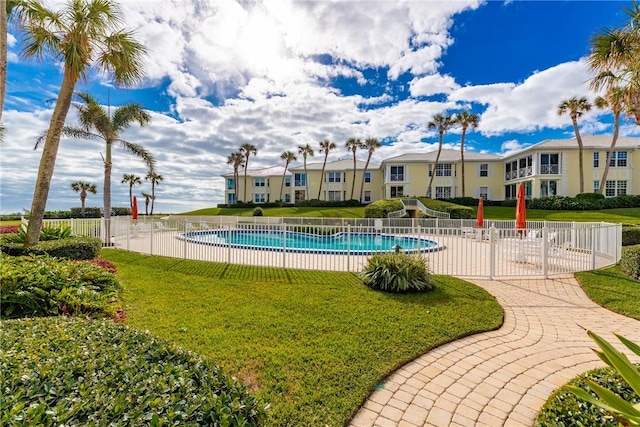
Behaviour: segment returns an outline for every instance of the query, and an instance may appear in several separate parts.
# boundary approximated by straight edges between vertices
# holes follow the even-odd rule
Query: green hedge
[[[622,246],[636,245],[640,244],[640,226],[636,225],[623,225],[622,232]]]
[[[534,199],[527,202],[527,207],[531,209],[556,210],[596,210],[620,208],[631,208],[640,207],[640,195],[628,195],[610,198],[603,198],[598,196],[590,197],[586,197],[584,193],[575,198],[558,196],[546,198]]]
[[[441,200],[439,199],[435,200],[427,198],[418,198],[426,207],[437,211],[449,213],[451,218],[455,219],[468,218],[475,218],[475,212],[473,208],[456,204],[448,200]]]
[[[0,239],[0,252],[13,256],[38,255],[42,255],[46,254],[52,257],[76,260],[89,260],[98,257],[101,249],[102,243],[99,238],[91,237],[73,237],[57,240],[42,241],[35,245],[30,247],[26,247],[21,243],[11,243],[4,237],[9,235],[3,235]]]
[[[622,248],[621,255],[621,259],[619,265],[621,271],[625,274],[633,278],[640,280],[640,245],[635,245],[633,246],[627,246]]]
[[[45,316],[64,314],[88,314],[100,316],[113,313],[117,307],[113,304],[117,301],[121,287],[114,274],[109,272],[92,262],[57,259],[45,256],[34,256],[14,257],[0,254],[0,261],[2,265],[0,272],[0,313],[2,317]]]
[[[366,206],[364,212],[364,216],[367,218],[387,218],[388,213],[398,211],[402,209],[403,205],[400,199],[387,199],[375,201]]]
[[[71,208],[70,213],[70,218],[102,218],[102,209],[98,207],[86,207],[84,217],[82,214],[82,210],[79,206],[74,208]]]
[[[89,321],[78,318],[54,317],[5,321],[0,332],[0,347],[3,351],[0,361],[0,370],[3,376],[3,397],[0,403],[0,424],[5,426],[40,425],[75,425],[98,426],[116,425],[149,426],[171,425],[254,426],[262,425],[266,415],[265,405],[249,394],[246,388],[223,374],[220,368],[196,355],[174,347],[149,335],[109,321]]]
[[[536,427],[596,426],[601,427],[617,427],[618,423],[610,414],[578,398],[564,387],[563,387],[552,394],[539,413],[535,423]],[[613,368],[600,368],[581,375],[568,383],[582,388],[596,396],[586,385],[585,380],[589,379],[617,394],[624,399],[633,404],[640,404],[640,397]]]

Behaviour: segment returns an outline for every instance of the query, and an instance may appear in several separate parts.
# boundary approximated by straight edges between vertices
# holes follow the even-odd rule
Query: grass
[[[364,207],[342,207],[338,208],[332,207],[274,207],[272,208],[263,208],[263,216],[276,217],[318,217],[341,218],[364,218]],[[238,216],[253,216],[253,208],[207,208],[179,214],[182,215],[206,216],[213,215]]]
[[[592,211],[569,211],[547,210],[527,209],[527,220],[567,221],[590,222],[598,222],[602,221],[612,223],[617,223],[640,224],[640,209],[636,208],[622,208],[618,209],[612,209]],[[515,217],[515,207],[484,206],[484,213],[485,220],[513,220]]]
[[[260,397],[272,403],[270,425],[285,426],[342,426],[347,422],[374,388],[393,370],[436,346],[476,332],[495,329],[502,324],[502,310],[493,297],[473,284],[451,277],[436,277],[436,290],[427,294],[393,295],[374,291],[364,286],[356,275],[350,273],[309,271],[228,265],[142,255],[113,249],[103,251],[102,256],[118,264],[120,278],[125,289],[124,300],[129,325],[152,333],[208,358],[247,385]]]
[[[621,273],[618,267],[614,266],[608,268],[592,271],[576,273],[575,275],[587,295],[596,303],[610,310],[620,314],[640,320],[640,281],[631,278]]]

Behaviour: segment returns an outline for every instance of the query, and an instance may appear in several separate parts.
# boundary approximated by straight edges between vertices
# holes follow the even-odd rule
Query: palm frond
[[[97,63],[103,71],[110,71],[113,75],[116,85],[120,87],[129,87],[142,80],[144,73],[144,58],[147,52],[146,47],[135,40],[133,32],[122,31],[118,31],[104,38],[97,58]]]
[[[137,103],[129,103],[116,109],[112,118],[112,129],[114,133],[118,134],[123,130],[129,127],[134,122],[138,122],[143,127],[151,121],[151,117],[149,113],[144,110],[141,104]]]
[[[130,142],[120,139],[114,139],[112,142],[125,149],[130,153],[143,160],[150,171],[155,171],[156,161],[149,151],[142,146],[138,144]]]

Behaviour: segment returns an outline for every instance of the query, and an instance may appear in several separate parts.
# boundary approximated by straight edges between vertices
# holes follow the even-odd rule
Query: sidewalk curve
[[[349,427],[396,426],[404,427],[427,426],[532,426],[539,410],[553,391],[580,373],[604,365],[591,350],[596,346],[587,335],[585,329],[593,330],[629,355],[631,351],[627,351],[610,332],[617,332],[636,342],[640,342],[640,322],[612,312],[597,305],[586,296],[573,275],[548,279],[519,279],[499,280],[467,279],[494,295],[505,311],[504,324],[500,329],[467,337],[439,347],[419,357],[390,375],[377,390],[373,392],[351,421]]]

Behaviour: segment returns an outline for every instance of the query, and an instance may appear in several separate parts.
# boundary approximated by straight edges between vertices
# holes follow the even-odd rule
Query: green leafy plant
[[[5,240],[6,236],[11,236],[9,235],[0,236],[0,252],[14,256],[43,255],[48,255],[53,257],[77,260],[90,260],[99,256],[102,245],[101,239],[94,237],[73,237],[39,242],[37,245],[25,247],[23,243],[16,243]]]
[[[255,207],[253,210],[253,216],[263,216],[264,214],[263,209],[260,207]]]
[[[433,280],[428,270],[427,262],[425,258],[419,255],[410,255],[402,253],[396,253],[394,254],[388,254],[374,255],[370,257],[361,274],[361,278],[364,284],[370,288],[395,293],[424,292],[432,290],[434,286]]]
[[[631,246],[623,247],[621,253],[621,258],[619,264],[621,272],[637,280],[640,280],[640,245]]]
[[[40,241],[46,241],[63,239],[71,237],[71,228],[67,226],[62,226],[60,227],[44,227],[40,233]],[[23,223],[16,231],[17,232],[3,236],[3,240],[9,243],[19,243],[24,244],[26,237],[26,227]]]
[[[640,403],[632,404],[608,389],[592,381],[587,381],[588,386],[597,394],[597,398],[581,388],[571,385],[566,388],[580,398],[609,412],[623,426],[640,425]],[[616,349],[608,342],[593,332],[588,330],[588,334],[600,348],[601,351],[594,350],[598,357],[609,366],[615,369],[637,394],[640,394],[640,373],[637,367],[630,362],[626,355]],[[640,356],[640,346],[620,335],[614,334],[622,343],[636,355]]]

